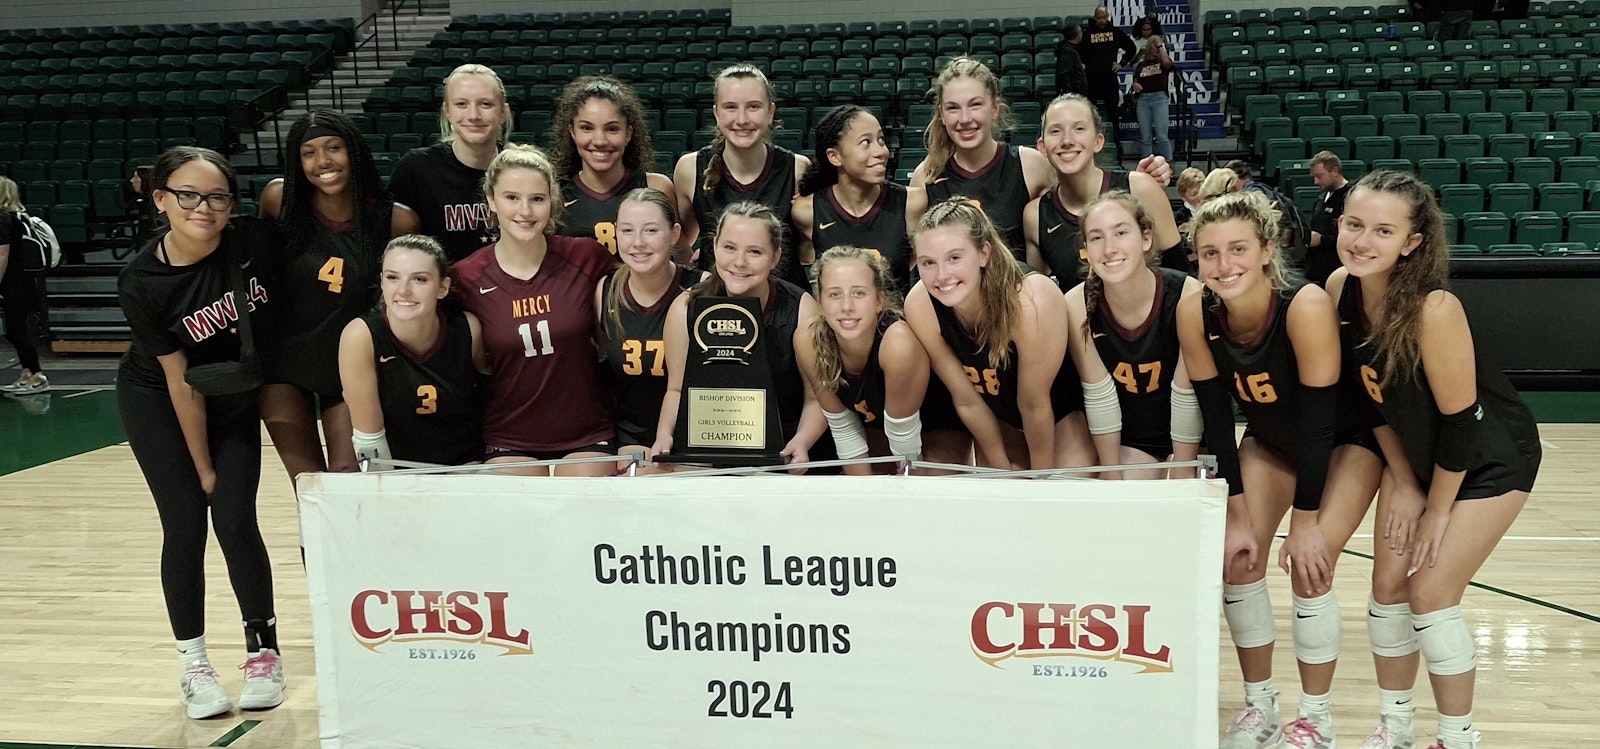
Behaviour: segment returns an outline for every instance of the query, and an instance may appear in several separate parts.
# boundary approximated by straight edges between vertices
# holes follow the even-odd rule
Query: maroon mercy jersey
[[[594,292],[598,279],[612,271],[614,261],[605,247],[592,239],[546,235],[548,251],[536,275],[525,281],[509,275],[498,265],[493,244],[481,249],[452,266],[457,296],[463,307],[479,317],[490,364],[489,395],[483,422],[485,446],[492,449],[550,452],[574,449],[613,439],[614,431],[596,357]]]

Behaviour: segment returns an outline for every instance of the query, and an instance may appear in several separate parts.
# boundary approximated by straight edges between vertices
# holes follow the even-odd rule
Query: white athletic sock
[[[1331,692],[1320,695],[1312,695],[1302,692],[1299,705],[1299,716],[1304,719],[1308,719],[1320,725],[1331,725]]]
[[[1274,686],[1273,681],[1270,677],[1262,682],[1244,682],[1247,705],[1258,707],[1266,711],[1275,713],[1276,709],[1277,692]]]
[[[197,661],[208,661],[205,639],[203,635],[192,639],[175,641],[179,654],[181,666],[184,670]]]
[[[1412,690],[1386,690],[1379,688],[1380,702],[1380,716],[1388,718],[1390,723],[1401,722],[1408,724],[1412,723],[1414,719],[1415,707]]]
[[[1471,729],[1472,723],[1472,713],[1461,716],[1452,716],[1441,713],[1438,716],[1438,737],[1445,749],[1475,749],[1474,733]]]

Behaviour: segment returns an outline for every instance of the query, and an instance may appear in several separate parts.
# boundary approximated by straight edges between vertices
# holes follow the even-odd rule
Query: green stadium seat
[[[1327,39],[1332,60],[1339,63],[1347,63],[1364,62],[1370,60],[1364,43],[1352,40],[1344,41],[1333,39]]]
[[[1379,127],[1377,118],[1371,115],[1356,114],[1335,119],[1338,125],[1338,134],[1354,141],[1363,137],[1375,136],[1379,134]]]
[[[50,222],[60,242],[64,244],[86,244],[89,238],[88,231],[87,204],[59,204],[52,207],[50,214]]]
[[[1401,113],[1396,114],[1385,114],[1380,116],[1381,128],[1381,133],[1398,139],[1410,135],[1416,135],[1421,134],[1421,118],[1416,115]]]
[[[1406,113],[1405,95],[1398,91],[1381,91],[1368,94],[1365,98],[1365,113],[1381,118],[1386,115]]]
[[[1467,115],[1466,124],[1466,133],[1479,136],[1490,137],[1499,134],[1505,134],[1507,130],[1507,118],[1505,114],[1497,112],[1477,112]]]
[[[1353,158],[1351,143],[1348,138],[1330,136],[1313,138],[1308,141],[1308,150],[1311,155],[1324,151],[1331,152],[1347,163]]]
[[[1332,51],[1328,44],[1314,37],[1307,39],[1297,39],[1291,43],[1292,59],[1304,64],[1317,63],[1326,63],[1332,61]],[[1314,28],[1310,33],[1315,34]],[[1307,77],[1309,82],[1309,71]]]
[[[1437,187],[1441,210],[1447,213],[1461,215],[1471,212],[1482,212],[1485,207],[1486,190],[1482,187],[1474,184],[1446,184]]]
[[[1509,131],[1535,137],[1539,134],[1550,130],[1550,117],[1544,112],[1513,112],[1509,118]]]
[[[1558,242],[1562,240],[1563,232],[1563,219],[1554,213],[1545,211],[1518,212],[1514,217],[1514,242],[1531,245],[1536,247],[1551,242]]]
[[[1440,158],[1441,152],[1441,140],[1436,136],[1415,134],[1396,137],[1390,135],[1398,144],[1398,157],[1407,159],[1420,164],[1423,160]]]
[[[1262,117],[1267,116],[1275,117],[1284,115],[1282,97],[1274,94],[1256,94],[1245,98],[1243,110],[1243,126],[1246,132],[1253,130],[1257,121]]]
[[[1566,133],[1555,131],[1535,132],[1532,137],[1533,152],[1534,156],[1556,159],[1577,155],[1577,140]]]
[[[1295,135],[1307,141],[1316,138],[1335,136],[1336,126],[1333,118],[1323,115],[1315,115],[1302,118],[1295,122],[1296,130]]]
[[[1535,257],[1539,253],[1535,246],[1521,243],[1492,244],[1486,248],[1487,254],[1502,258],[1525,257]]]
[[[1517,182],[1491,184],[1487,190],[1488,201],[1487,210],[1510,215],[1533,210],[1535,203],[1535,189],[1529,184]]]
[[[1542,245],[1539,254],[1549,257],[1555,257],[1582,254],[1586,254],[1592,251],[1590,247],[1580,242],[1555,242]]]
[[[1499,244],[1509,244],[1511,240],[1511,222],[1505,214],[1493,212],[1474,212],[1463,215],[1462,243],[1473,244],[1483,247]]]
[[[1345,159],[1342,165],[1342,172],[1350,181],[1357,181],[1368,173],[1368,167],[1366,162],[1358,159]]]
[[[1295,121],[1308,116],[1315,116],[1323,114],[1323,103],[1321,94],[1317,92],[1294,92],[1283,95],[1282,100],[1282,114]]]
[[[1559,181],[1583,184],[1589,181],[1600,179],[1600,159],[1593,156],[1568,156],[1560,159],[1558,163],[1559,171]]]
[[[1292,47],[1288,44],[1281,42],[1262,42],[1253,45],[1254,51],[1254,56],[1256,63],[1264,66],[1283,65],[1290,65],[1298,61],[1294,59]]]
[[[1554,182],[1539,185],[1537,189],[1539,211],[1547,211],[1559,216],[1564,217],[1574,212],[1584,210],[1584,188],[1577,182]]]
[[[1572,100],[1571,109],[1575,111],[1584,111],[1594,115],[1600,116],[1600,88],[1583,88],[1572,91]],[[1600,57],[1595,59],[1600,62]]]
[[[1442,138],[1454,135],[1463,135],[1465,131],[1465,124],[1463,116],[1455,113],[1440,112],[1427,115],[1424,119],[1424,131],[1428,134]]]
[[[1262,153],[1266,168],[1266,172],[1264,176],[1268,179],[1276,179],[1279,162],[1292,159],[1305,159],[1309,156],[1306,151],[1307,146],[1304,140],[1297,138],[1272,138],[1265,143]]]
[[[1302,67],[1302,74],[1306,87],[1313,91],[1325,91],[1340,88],[1343,84],[1343,67],[1338,64],[1323,62],[1309,62]]]
[[[1464,164],[1464,181],[1480,185],[1487,188],[1491,185],[1505,183],[1510,180],[1510,165],[1506,160],[1491,157],[1486,157],[1478,159],[1469,159]]]
[[[1396,155],[1396,144],[1393,138],[1386,136],[1365,136],[1354,139],[1353,157],[1370,162],[1386,159],[1393,159]]]
[[[1453,158],[1464,161],[1468,158],[1485,156],[1485,139],[1478,135],[1447,135],[1442,138],[1443,147],[1442,156],[1448,158]]]
[[[1305,159],[1290,159],[1278,162],[1279,186],[1282,190],[1291,193],[1300,187],[1313,184],[1310,174],[1310,162]]]
[[[1343,120],[1351,116],[1363,114],[1365,105],[1363,101],[1361,92],[1349,89],[1336,89],[1323,92],[1323,96],[1325,104],[1325,114],[1332,116],[1337,120]]]
[[[1526,91],[1509,89],[1500,89],[1489,92],[1489,98],[1488,111],[1501,113],[1510,116],[1515,114],[1528,112],[1528,100]]]
[[[1427,118],[1432,115],[1447,113],[1446,97],[1443,91],[1422,90],[1410,92],[1406,97],[1406,112]]]
[[[1584,211],[1569,214],[1567,218],[1567,232],[1565,240],[1572,242],[1581,242],[1592,247],[1600,247],[1600,211]]]
[[[1345,65],[1345,86],[1365,92],[1378,91],[1384,84],[1382,70],[1378,63],[1350,63]]]
[[[1578,136],[1579,156],[1587,156],[1600,157],[1600,133],[1585,133]]]
[[[1554,114],[1552,118],[1552,130],[1564,132],[1574,137],[1584,133],[1588,133],[1594,130],[1593,119],[1589,112],[1579,111],[1561,111]]]
[[[1491,92],[1499,89],[1501,83],[1499,63],[1494,60],[1462,61],[1462,69],[1465,82],[1470,88]]]
[[[1415,91],[1424,81],[1419,63],[1403,62],[1387,62],[1379,64],[1380,72],[1384,85],[1407,91]]]
[[[1294,125],[1287,117],[1274,116],[1258,118],[1252,137],[1254,145],[1254,151],[1258,154],[1262,153],[1267,141],[1276,138],[1289,138],[1294,136]]]
[[[1384,170],[1410,173],[1414,175],[1418,172],[1417,164],[1407,159],[1400,159],[1378,159],[1371,162],[1373,171]]]

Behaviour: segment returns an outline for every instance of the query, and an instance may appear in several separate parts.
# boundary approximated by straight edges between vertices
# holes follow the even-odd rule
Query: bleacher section
[[[1309,210],[1319,191],[1310,181],[1307,157],[1324,149],[1339,155],[1351,180],[1374,168],[1402,169],[1418,174],[1440,195],[1454,252],[1464,255],[1550,255],[1600,251],[1600,135],[1595,132],[1600,100],[1600,0],[1533,3],[1529,20],[1474,21],[1469,40],[1432,41],[1435,29],[1412,19],[1406,6],[1289,9],[1206,13],[1210,62],[1224,82],[1226,104],[1238,124],[1242,144],[1262,167],[1262,173]]]

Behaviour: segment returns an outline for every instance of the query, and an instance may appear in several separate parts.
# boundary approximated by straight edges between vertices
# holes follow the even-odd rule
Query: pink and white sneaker
[[[273,708],[282,703],[285,678],[280,657],[273,649],[263,648],[238,668],[246,672],[246,680],[239,704],[241,709],[250,710],[260,710]]]
[[[1281,747],[1299,749],[1334,749],[1337,745],[1330,726],[1319,726],[1308,719],[1300,718],[1283,726]]]

